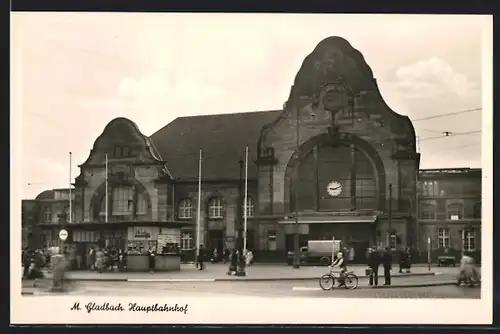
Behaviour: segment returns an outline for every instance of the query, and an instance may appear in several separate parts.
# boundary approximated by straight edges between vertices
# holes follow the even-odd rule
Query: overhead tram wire
[[[479,111],[483,109],[482,106],[481,108],[477,108],[448,113],[440,114],[432,116],[425,117],[414,119],[411,121],[414,122],[428,120],[439,118],[456,115],[473,112]]]
[[[419,141],[433,140],[438,139],[452,137],[467,135],[478,134],[482,132],[481,130],[475,130],[477,131],[473,131],[457,133],[444,132],[445,134],[440,136],[419,138]]]

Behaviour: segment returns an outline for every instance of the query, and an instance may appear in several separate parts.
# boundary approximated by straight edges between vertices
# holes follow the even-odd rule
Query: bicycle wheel
[[[325,291],[327,291],[333,289],[335,281],[334,277],[330,274],[324,274],[324,275],[320,277],[319,282],[321,288]]]
[[[346,289],[352,290],[357,288],[358,284],[358,278],[355,274],[351,273],[347,273],[345,279],[345,283],[344,285]]]

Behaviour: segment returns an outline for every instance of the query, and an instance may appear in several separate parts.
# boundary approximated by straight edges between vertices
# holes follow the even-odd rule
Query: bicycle
[[[334,269],[330,266],[329,273],[325,274],[320,277],[319,282],[320,286],[324,291],[333,290],[335,285],[335,281],[341,278],[335,274]],[[356,289],[358,285],[358,277],[351,271],[347,271],[349,272],[344,273],[343,277],[344,283],[343,285],[345,289],[352,290]]]

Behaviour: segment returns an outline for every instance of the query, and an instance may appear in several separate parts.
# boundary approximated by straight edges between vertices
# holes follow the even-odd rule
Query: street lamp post
[[[237,242],[239,252],[237,269],[236,276],[246,276],[245,267],[245,260],[243,252],[243,210],[243,161],[240,157],[239,163],[240,173],[238,189],[238,207],[237,211],[238,215],[237,214],[238,226],[238,244]]]
[[[388,245],[389,249],[392,249],[392,237],[394,233],[392,229],[392,184],[391,182],[388,186],[389,195],[388,212]]]
[[[296,132],[295,163],[294,198],[295,219],[294,228],[294,254],[293,269],[300,269],[300,259],[299,236],[299,192],[300,188],[299,184],[300,160],[299,152],[300,146],[300,117],[299,106],[297,105],[297,101],[295,89],[295,86],[292,86],[292,104],[295,109],[296,113]]]

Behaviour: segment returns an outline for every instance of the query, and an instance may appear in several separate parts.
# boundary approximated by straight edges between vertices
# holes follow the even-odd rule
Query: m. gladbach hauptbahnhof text
[[[284,261],[287,252],[294,249],[294,234],[299,233],[301,247],[309,240],[338,239],[354,250],[354,262],[364,263],[366,248],[379,243],[394,249],[409,247],[418,254],[426,253],[430,237],[433,259],[444,249],[480,253],[481,209],[481,170],[468,168],[420,170],[420,154],[417,150],[415,131],[410,119],[390,109],[384,101],[372,72],[359,51],[342,38],[330,37],[320,42],[302,64],[291,87],[288,99],[281,110],[185,117],[179,117],[147,138],[130,119],[120,118],[112,120],[96,140],[86,161],[82,162],[72,192],[72,222],[68,224],[68,189],[45,190],[33,200],[23,201],[23,225],[32,242],[42,247],[59,244],[58,232],[63,226],[69,233],[67,244],[85,252],[92,245],[113,245],[125,249],[129,243],[145,243],[139,248],[147,250],[162,230],[171,226],[180,226],[179,247],[188,256],[196,246],[199,153],[202,149],[202,186],[200,220],[200,241],[208,249],[233,249],[242,223],[241,161],[249,147],[247,218],[247,246],[259,261]],[[105,154],[108,158],[108,196],[105,196]],[[104,221],[106,207],[109,221]],[[295,213],[300,217],[296,227]]]

